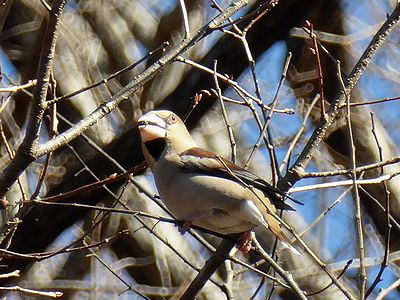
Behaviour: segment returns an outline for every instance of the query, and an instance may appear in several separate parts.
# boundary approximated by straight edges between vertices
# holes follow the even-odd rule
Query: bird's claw
[[[243,254],[247,254],[252,248],[252,238],[254,234],[255,233],[251,230],[247,230],[239,239],[239,241],[237,245],[236,246],[240,252],[241,251]]]

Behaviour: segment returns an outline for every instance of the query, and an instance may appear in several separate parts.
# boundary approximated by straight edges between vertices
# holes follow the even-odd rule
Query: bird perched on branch
[[[164,110],[150,112],[144,115],[137,121],[143,144],[143,152],[147,162],[154,175],[155,184],[164,203],[176,218],[185,222],[184,227],[188,227],[192,224],[203,228],[223,234],[232,234],[243,233],[240,249],[244,252],[249,251],[250,245],[251,230],[256,227],[260,227],[270,230],[281,242],[283,246],[298,254],[298,250],[293,247],[281,228],[280,223],[275,214],[277,209],[293,210],[293,208],[282,201],[280,192],[258,176],[226,160],[214,153],[198,147],[191,136],[182,120],[173,112]]]

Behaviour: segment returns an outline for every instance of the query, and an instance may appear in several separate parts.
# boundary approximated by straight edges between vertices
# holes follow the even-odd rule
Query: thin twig
[[[44,182],[50,161],[52,156],[52,152],[49,152],[46,156],[45,162],[44,165],[41,170],[39,177],[39,179],[34,192],[31,196],[31,200],[32,199],[36,198],[39,194],[42,186]],[[50,109],[50,130],[49,134],[51,138],[54,138],[58,132],[58,125],[59,123],[57,117],[57,103],[55,103],[49,107]],[[51,75],[51,79],[52,83],[51,88],[52,95],[56,95],[57,94],[56,90],[57,84],[52,71]]]
[[[102,259],[96,253],[93,249],[89,248],[87,248],[90,253],[90,256],[92,256],[96,258],[99,262],[121,282],[127,287],[127,290],[130,290],[134,292],[139,296],[144,299],[150,300],[150,298],[149,298],[136,289],[132,287],[133,286],[124,279],[108,266],[106,262]],[[83,240],[83,244],[87,247],[89,246],[85,240]]]
[[[230,22],[226,22],[226,23],[220,26],[220,30],[221,30],[226,27],[230,26],[234,26],[247,20],[254,17],[254,15],[261,14],[259,13],[264,13],[264,9],[265,10],[269,11],[279,3],[279,0],[270,0],[261,5],[256,9],[244,16],[239,17],[238,19]],[[257,19],[257,18],[258,17],[254,18]]]
[[[282,174],[288,166],[290,158],[294,149],[301,137],[306,128],[307,123],[310,115],[314,107],[318,100],[319,100],[320,96],[318,93],[314,98],[304,116],[303,121],[301,126],[297,132],[289,146],[285,156],[283,160],[282,161],[280,168],[280,173]]]
[[[384,213],[385,211],[385,207],[380,203],[378,199],[371,194],[371,193],[361,186],[360,185],[360,190],[361,190],[377,205]],[[389,211],[390,222],[391,220],[391,225],[393,225],[397,228],[395,229],[400,231],[400,224],[395,217],[392,216]]]
[[[229,138],[231,146],[231,160],[234,164],[236,160],[236,143],[233,132],[232,127],[228,119],[227,111],[226,110],[223,99],[222,98],[222,92],[219,85],[218,81],[217,72],[217,62],[215,59],[214,64],[214,80],[218,97],[220,105],[220,106],[224,120],[228,133]]]
[[[255,237],[254,236],[252,240],[257,250],[262,256],[272,267],[284,280],[291,288],[296,297],[299,299],[307,300],[307,299],[303,291],[299,288],[298,284],[294,281],[290,273],[287,272],[279,266],[280,265],[276,262],[264,251],[259,243]]]
[[[307,296],[313,296],[321,293],[325,291],[330,288],[330,287],[334,285],[334,283],[332,280],[331,283],[327,285],[323,288],[318,291],[309,293],[307,293]],[[353,260],[349,260],[343,268],[341,272],[339,274],[337,278],[338,279],[344,275],[349,268],[353,262]]]
[[[280,178],[281,178],[281,174],[279,170],[279,165],[272,136],[269,124],[266,127],[266,136],[267,142],[266,144],[269,155],[271,167],[272,179],[272,183],[274,187],[276,187]],[[276,106],[278,102],[278,96],[282,85],[287,76],[287,73],[292,56],[291,51],[287,55],[281,77],[273,99],[270,105],[271,109],[265,119],[267,121],[271,122],[273,113]],[[283,211],[281,211],[281,216],[283,216]],[[263,111],[264,115],[265,117],[265,111]]]
[[[10,160],[14,159],[15,153],[11,148],[5,135],[2,123],[2,121],[0,118],[0,136],[3,143],[9,156]],[[27,195],[25,191],[24,187],[20,178],[18,178],[17,181],[18,185],[21,195],[22,200],[24,201],[27,199]]]
[[[355,214],[357,233],[358,246],[360,262],[359,278],[360,282],[359,285],[360,299],[364,299],[366,290],[366,283],[367,277],[365,263],[364,265],[365,257],[365,250],[363,221],[362,216],[361,208],[361,204],[357,181],[356,162],[356,154],[355,156],[356,149],[354,143],[354,139],[353,135],[351,114],[350,103],[350,97],[347,91],[341,76],[341,66],[340,61],[337,61],[338,77],[342,90],[345,96],[347,105],[346,114],[347,131],[349,138],[351,158],[351,164],[352,172],[350,173],[353,184],[352,195],[353,193],[353,199],[355,202]]]
[[[291,194],[301,192],[313,190],[332,188],[335,188],[345,186],[351,186],[354,182],[353,180],[342,180],[344,181],[339,181],[317,184],[304,186],[291,188],[288,192],[287,194]],[[354,181],[358,185],[374,184],[378,184],[388,180],[393,179],[392,178],[400,175],[400,171],[392,174],[386,174],[375,178],[365,179],[358,179]]]
[[[190,31],[188,15],[187,9],[184,0],[179,0],[181,10],[184,23],[185,37],[186,38],[190,37]]]
[[[317,68],[318,72],[319,86],[320,95],[321,109],[321,119],[325,119],[326,115],[325,102],[324,90],[322,65],[321,62],[319,50],[317,38],[315,32],[314,34],[313,25],[307,21],[306,24],[309,30],[309,35],[313,43],[313,50],[316,60]]]
[[[388,266],[388,259],[390,251],[390,246],[391,230],[392,226],[390,220],[390,192],[387,185],[386,180],[382,183],[385,194],[385,206],[386,224],[385,245],[384,256],[382,261],[381,266],[373,282],[366,292],[365,297],[366,298],[371,294],[376,286],[383,280],[382,277],[383,273]],[[372,132],[378,149],[380,161],[383,161],[383,150],[379,142],[377,134],[373,114],[371,111],[371,116]],[[384,175],[384,169],[382,166],[379,174]]]
[[[260,270],[256,268],[258,266],[265,263],[265,261],[263,260],[253,264],[254,265],[250,265],[230,255],[229,258],[232,261],[244,267],[244,268],[241,269],[237,271],[235,271],[234,276],[235,277],[246,272],[251,271],[264,277],[270,280],[274,283],[272,284],[277,284],[285,288],[289,288],[291,287],[279,279]]]
[[[400,96],[395,96],[397,97],[392,97],[381,99],[367,101],[361,102],[354,102],[350,103],[351,108],[352,107],[368,105],[377,104],[394,101],[400,100]],[[341,107],[339,108],[345,107],[345,105],[344,105]]]
[[[37,296],[51,298],[61,298],[63,295],[63,293],[59,291],[53,291],[49,292],[41,291],[25,288],[18,286],[11,286],[9,287],[0,287],[0,291],[10,291],[19,292],[19,293],[28,295],[33,296]]]
[[[85,250],[89,248],[96,248],[105,244],[110,243],[110,242],[123,234],[127,234],[129,230],[124,230],[113,236],[104,239],[98,242],[91,244],[88,246],[72,246],[70,245],[61,249],[54,251],[49,252],[33,253],[18,253],[10,250],[0,249],[0,253],[5,257],[17,258],[21,259],[37,261],[42,261],[49,258],[62,254],[75,252]],[[83,237],[77,240],[80,241],[84,238]],[[78,244],[76,242],[72,244]]]
[[[146,166],[145,164],[140,164],[128,172],[117,174],[112,174],[106,178],[102,180],[87,184],[70,191],[60,194],[52,196],[44,197],[37,200],[41,200],[39,201],[56,202],[68,198],[78,195],[84,192],[91,191],[101,188],[106,185],[112,183],[125,179],[131,175],[131,174],[135,175],[136,174],[141,173],[145,170]]]
[[[318,39],[316,40],[318,45],[320,48],[327,56],[331,61],[332,63],[336,64],[336,59],[321,42],[320,40],[322,40],[318,33],[319,32],[318,30],[314,30],[314,32],[317,32],[317,35]],[[302,31],[303,31],[307,34],[307,38],[310,38],[310,29],[305,26],[303,26],[301,30]],[[342,69],[342,71],[341,75],[347,78],[348,77],[348,73],[347,75]],[[376,28],[375,31],[376,33]],[[341,45],[343,45],[342,43]]]
[[[303,236],[305,234],[310,230],[327,215],[335,206],[339,204],[346,195],[350,192],[351,188],[348,188],[327,208],[316,218],[315,218],[313,222],[306,227],[300,234],[299,232],[299,236]]]
[[[323,172],[314,172],[304,173],[301,178],[309,178],[324,177],[337,176],[350,174],[353,171],[350,169],[344,169],[340,170],[336,170]],[[391,158],[377,163],[369,164],[362,166],[356,168],[355,171],[358,173],[373,169],[380,168],[387,165],[399,163],[400,161],[400,156],[395,156]]]
[[[257,297],[258,293],[262,290],[260,289],[264,286],[266,279],[265,281],[265,277],[262,277],[260,282],[258,286],[257,287],[257,288],[252,295],[250,299],[250,300],[254,300]]]
[[[8,92],[13,93],[18,91],[24,89],[34,86],[37,84],[37,80],[35,78],[34,80],[30,80],[26,83],[21,85],[6,87],[2,88],[1,86],[0,89],[0,93],[3,93]],[[4,108],[3,109],[3,104],[0,108],[0,114]]]
[[[45,1],[47,0],[40,0],[42,4],[46,9],[47,11],[51,13],[52,9],[50,5]]]
[[[20,277],[20,270],[17,270],[7,273],[0,274],[0,279],[2,279],[14,277]]]
[[[347,288],[347,287],[342,284],[336,277],[329,268],[326,263],[323,262],[310,248],[298,234],[289,226],[284,222],[282,222],[282,224],[285,228],[291,232],[298,242],[303,248],[305,252],[307,252],[310,256],[318,265],[330,278],[336,287],[345,295],[347,299],[351,299],[351,300],[355,299],[355,298]]]
[[[386,296],[392,291],[396,289],[400,286],[400,279],[397,279],[397,280],[390,285],[390,286],[385,289],[382,289],[381,291],[375,299],[376,300],[381,300],[385,299]]]

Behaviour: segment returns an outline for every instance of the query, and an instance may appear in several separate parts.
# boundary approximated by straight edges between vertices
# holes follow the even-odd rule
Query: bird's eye
[[[169,122],[167,123],[172,124],[177,122],[177,118],[176,115],[172,114],[171,116],[170,114],[169,121]]]

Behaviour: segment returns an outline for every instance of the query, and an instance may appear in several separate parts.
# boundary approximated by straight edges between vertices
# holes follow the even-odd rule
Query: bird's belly
[[[194,219],[191,224],[204,228],[223,234],[232,234],[237,233],[244,232],[255,227],[255,225],[247,221],[238,219],[231,216],[211,215],[213,216],[196,219]]]
[[[229,234],[243,232],[249,230],[257,225],[248,221],[241,213],[242,206],[246,195],[246,190],[239,184],[227,179],[216,177],[212,177],[205,175],[191,175],[186,173],[185,176],[175,176],[163,184],[155,180],[161,197],[166,205],[176,218],[183,220],[190,221],[195,225],[224,234]]]

